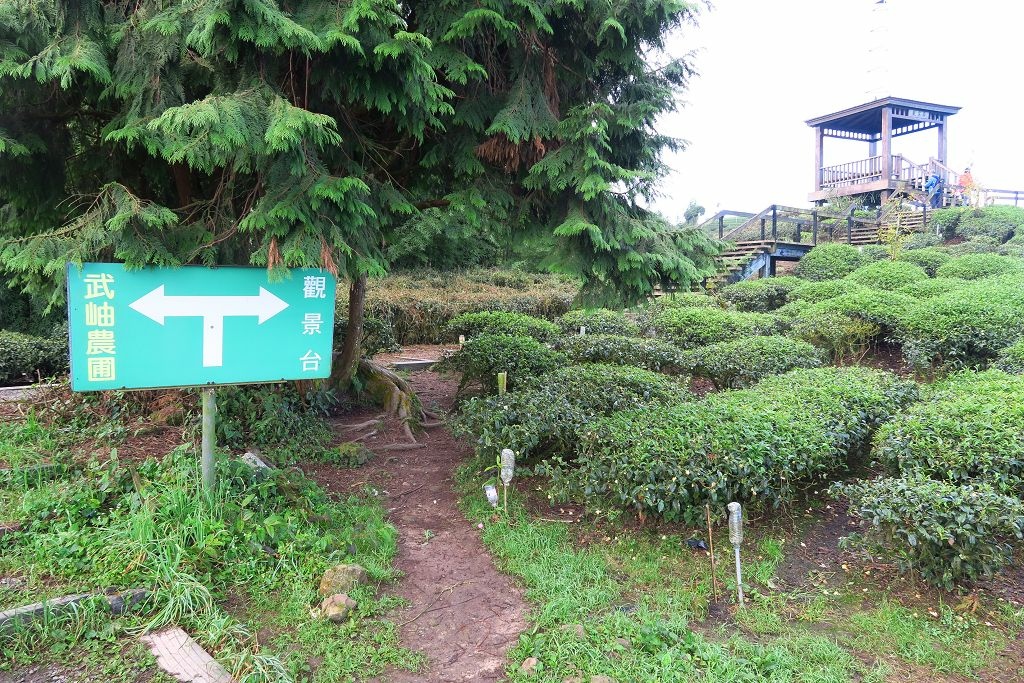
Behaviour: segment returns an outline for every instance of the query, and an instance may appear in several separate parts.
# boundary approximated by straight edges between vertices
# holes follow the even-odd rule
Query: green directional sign
[[[270,280],[266,269],[185,267],[127,270],[120,264],[89,263],[67,268],[72,388],[78,391],[248,383],[329,377],[332,359],[336,280],[329,272],[312,269],[291,269],[283,279]]]

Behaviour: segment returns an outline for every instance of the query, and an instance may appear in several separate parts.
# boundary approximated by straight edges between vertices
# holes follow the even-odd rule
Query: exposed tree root
[[[374,430],[357,437],[353,438],[348,441],[351,443],[355,443],[371,437],[378,434],[378,430]]]
[[[358,377],[366,393],[385,408],[385,415],[396,417],[402,422],[403,432],[409,444],[416,445],[417,441],[412,431],[412,423],[425,427],[439,426],[435,416],[429,415],[422,407],[409,383],[392,371],[365,359],[361,359],[358,368]],[[434,417],[436,421],[429,421],[426,417]]]
[[[367,421],[351,425],[345,425],[342,427],[344,431],[358,431],[376,425],[387,416],[383,413],[382,415]]]
[[[410,443],[403,443],[374,447],[374,450],[379,451],[396,451],[411,450],[425,448],[426,444],[415,442]]]

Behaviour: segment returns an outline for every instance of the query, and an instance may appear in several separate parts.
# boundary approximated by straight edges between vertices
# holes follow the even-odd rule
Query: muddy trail
[[[498,571],[479,538],[479,532],[459,511],[453,471],[473,453],[471,447],[452,436],[443,426],[416,435],[423,447],[412,450],[387,450],[381,448],[404,443],[399,425],[385,424],[376,434],[361,441],[377,455],[367,464],[355,470],[304,462],[303,469],[331,493],[346,494],[370,485],[382,492],[392,522],[399,531],[399,551],[395,566],[405,575],[389,592],[406,599],[410,605],[390,616],[400,625],[402,646],[424,653],[429,660],[425,669],[417,673],[390,670],[380,683],[491,681],[502,679],[506,666],[506,653],[526,627],[524,616],[526,608],[520,589],[511,578]],[[445,413],[453,403],[455,384],[431,372],[412,373],[411,382],[426,409]],[[336,425],[340,442],[355,435],[345,432],[343,426],[374,418],[374,410],[344,416]]]

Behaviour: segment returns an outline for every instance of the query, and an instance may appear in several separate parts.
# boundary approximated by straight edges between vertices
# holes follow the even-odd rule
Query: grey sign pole
[[[204,488],[209,495],[213,493],[215,482],[215,466],[214,451],[216,443],[215,427],[216,423],[216,407],[214,387],[201,388],[202,408],[202,429],[201,454],[202,476]]]

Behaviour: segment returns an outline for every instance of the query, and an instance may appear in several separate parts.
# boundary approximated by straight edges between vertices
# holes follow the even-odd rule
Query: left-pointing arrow
[[[260,325],[287,308],[289,304],[260,286],[258,295],[252,296],[191,295],[187,296],[167,296],[162,285],[129,304],[130,308],[164,326],[166,317],[203,317],[203,366],[208,367],[218,367],[223,365],[223,318],[233,316],[245,317],[256,316]]]

